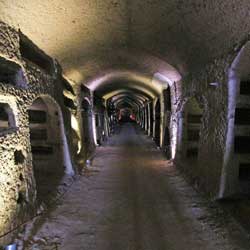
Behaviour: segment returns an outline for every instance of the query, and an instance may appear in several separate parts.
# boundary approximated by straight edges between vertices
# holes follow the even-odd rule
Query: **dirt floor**
[[[224,211],[214,203],[208,201],[188,185],[171,163],[164,158],[151,139],[145,135],[141,130],[134,125],[129,123],[122,126],[115,135],[110,138],[106,145],[97,149],[97,154],[92,165],[75,183],[66,194],[58,203],[56,207],[43,217],[43,222],[37,229],[33,236],[26,243],[25,249],[34,250],[42,249],[79,250],[182,250],[186,249],[193,250],[239,250],[250,249],[250,239],[246,232]]]

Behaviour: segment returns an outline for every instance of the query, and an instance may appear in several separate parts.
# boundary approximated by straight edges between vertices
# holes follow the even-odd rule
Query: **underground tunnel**
[[[28,250],[77,249],[95,250],[118,249],[153,250],[186,249],[198,250],[222,249],[249,249],[250,213],[250,50],[249,42],[250,24],[249,19],[250,3],[246,0],[211,1],[205,0],[156,0],[148,1],[102,0],[32,1],[0,0],[0,11],[0,249]]]

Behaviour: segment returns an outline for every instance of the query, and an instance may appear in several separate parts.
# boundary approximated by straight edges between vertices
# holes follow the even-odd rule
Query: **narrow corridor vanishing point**
[[[0,250],[12,247],[22,250],[82,249],[93,250],[157,250],[192,249],[239,250],[250,249],[250,144],[250,0],[244,0],[27,0],[0,0]]]
[[[181,250],[185,249],[196,250],[240,250],[249,249],[250,245],[249,240],[243,230],[232,218],[227,216],[220,208],[200,196],[186,182],[180,175],[171,162],[166,160],[149,137],[134,123],[125,123],[118,127],[114,136],[107,141],[105,146],[98,148],[92,165],[83,174],[54,208],[49,211],[42,219],[42,225],[36,227],[36,233],[26,241],[26,249],[35,250],[49,250],[53,249],[68,250]]]

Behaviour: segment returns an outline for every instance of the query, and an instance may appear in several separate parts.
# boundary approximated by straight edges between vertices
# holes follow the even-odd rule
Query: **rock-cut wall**
[[[30,129],[28,109],[37,98],[41,97],[45,100],[49,100],[47,103],[48,109],[53,110],[54,114],[62,124],[54,124],[54,133],[61,133],[61,139],[64,149],[69,151],[66,159],[62,159],[64,172],[72,174],[74,173],[70,156],[70,152],[72,147],[69,138],[71,137],[70,116],[70,110],[65,103],[63,95],[63,88],[60,81],[61,77],[60,67],[50,58],[41,51],[18,31],[10,27],[4,23],[0,23],[0,238],[0,245],[10,241],[13,234],[8,234],[4,236],[7,232],[14,230],[19,225],[23,223],[36,213],[37,205],[36,201],[37,193],[37,184],[34,177],[33,161],[31,144],[30,139]],[[41,129],[32,135],[36,140],[40,136],[44,136]]]

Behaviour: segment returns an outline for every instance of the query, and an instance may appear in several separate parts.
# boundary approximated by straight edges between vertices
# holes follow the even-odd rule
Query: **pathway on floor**
[[[152,140],[148,137],[136,126],[128,123],[122,126],[116,135],[110,138],[106,146],[97,149],[97,154],[93,162],[92,171],[86,173],[80,177],[56,207],[45,218],[45,222],[36,233],[28,249],[89,250],[181,250],[185,249],[194,250],[239,250],[250,249],[250,242],[245,233],[232,219],[227,216],[215,205],[208,202],[194,191],[177,172],[170,162],[166,161],[159,150],[157,150]]]

